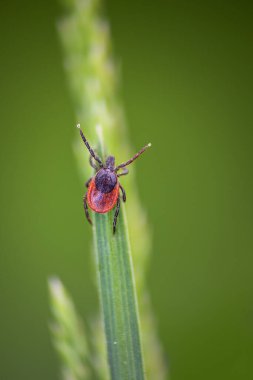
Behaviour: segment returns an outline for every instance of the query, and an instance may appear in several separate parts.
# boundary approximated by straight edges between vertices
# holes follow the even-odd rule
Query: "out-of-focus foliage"
[[[54,345],[58,353],[61,360],[62,376],[63,380],[87,380],[92,379],[89,367],[90,367],[91,359],[88,347],[87,346],[87,339],[84,332],[84,328],[71,300],[59,279],[53,277],[49,282],[50,300],[53,319],[50,325],[54,340]]]

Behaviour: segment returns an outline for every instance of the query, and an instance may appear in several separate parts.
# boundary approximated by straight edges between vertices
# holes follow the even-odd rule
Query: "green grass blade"
[[[95,242],[98,274],[100,285],[101,302],[102,306],[105,328],[108,356],[112,380],[128,379],[139,380],[144,379],[144,375],[139,332],[139,327],[135,291],[133,281],[133,274],[127,232],[123,208],[119,217],[116,235],[112,236],[112,223],[113,217],[112,213],[105,215],[95,214],[94,219]]]
[[[116,233],[113,234],[112,229],[114,214],[114,210],[106,214],[93,213],[95,251],[96,255],[96,265],[100,291],[100,298],[104,322],[107,348],[109,366],[112,380],[141,380],[145,378],[144,373],[139,328],[139,322],[131,257],[126,218],[124,210],[124,206],[121,201],[121,207],[118,219]],[[103,157],[103,143],[101,133],[99,133],[100,144],[98,149],[101,157]],[[100,128],[97,132],[101,132]]]

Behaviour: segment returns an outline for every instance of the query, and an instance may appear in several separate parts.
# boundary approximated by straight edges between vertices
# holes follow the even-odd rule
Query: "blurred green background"
[[[138,1],[108,0],[105,5],[110,20],[116,54],[122,63],[124,100],[132,145],[137,149],[150,140],[153,144],[152,151],[136,164],[138,187],[153,230],[154,244],[148,276],[148,284],[172,380],[253,379],[253,351],[252,216],[253,212],[252,189],[252,102],[253,98],[252,5],[250,1]],[[82,203],[83,186],[80,182],[72,149],[75,118],[62,64],[62,54],[55,26],[62,12],[60,5],[53,1],[15,1],[2,3],[0,17],[1,53],[0,70],[1,126],[0,173],[1,177],[0,198],[1,270],[0,283],[1,305],[0,320],[0,378],[4,380],[59,379],[58,361],[51,345],[48,329],[49,313],[46,278],[53,274],[58,274],[71,293],[82,316],[91,316],[96,311],[97,297],[90,254],[91,230],[84,218]]]

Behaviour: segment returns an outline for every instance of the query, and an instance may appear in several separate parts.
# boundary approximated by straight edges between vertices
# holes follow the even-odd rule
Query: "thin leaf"
[[[118,220],[116,233],[114,235],[112,231],[114,211],[106,214],[101,214],[95,213],[93,218],[94,224],[94,237],[98,280],[100,285],[100,298],[102,307],[105,329],[108,357],[111,375],[111,380],[140,380],[144,379],[144,372],[139,330],[139,326],[137,306],[129,241],[124,207],[122,204]]]

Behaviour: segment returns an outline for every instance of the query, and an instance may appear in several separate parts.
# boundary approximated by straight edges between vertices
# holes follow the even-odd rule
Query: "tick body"
[[[84,209],[87,220],[92,224],[89,213],[88,207],[95,212],[102,214],[107,213],[115,207],[115,211],[113,225],[113,234],[116,230],[116,226],[120,208],[120,190],[122,193],[122,198],[125,203],[126,199],[126,194],[124,189],[121,185],[118,178],[123,175],[128,174],[128,170],[125,167],[130,164],[142,154],[152,144],[149,144],[144,147],[129,160],[115,167],[115,158],[109,155],[104,164],[98,155],[93,150],[90,146],[81,129],[79,123],[77,126],[80,130],[80,134],[83,141],[90,153],[90,163],[97,173],[93,177],[88,180],[86,184],[88,190],[83,199]]]
[[[91,181],[88,188],[87,197],[87,202],[90,208],[94,211],[98,213],[106,213],[113,209],[117,202],[119,195],[119,182],[117,176],[111,172],[107,169],[101,168],[95,176]]]

